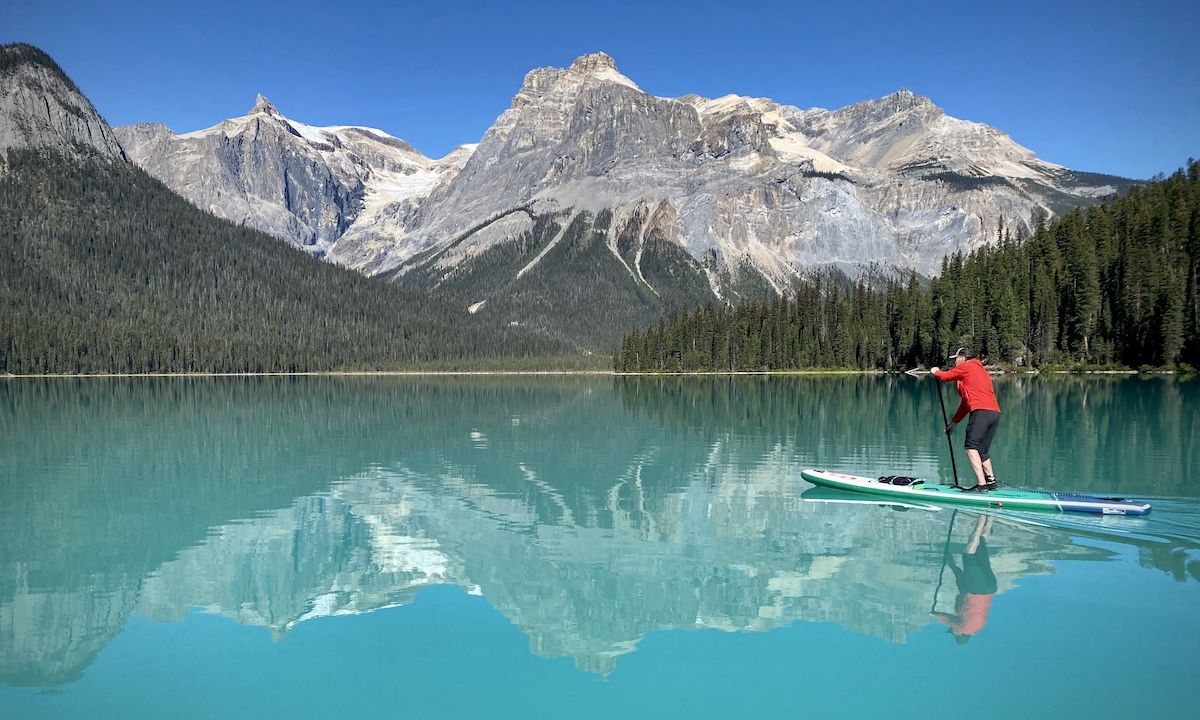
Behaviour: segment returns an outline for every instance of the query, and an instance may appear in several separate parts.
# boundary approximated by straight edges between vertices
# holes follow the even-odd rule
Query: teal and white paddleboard
[[[1062,512],[1078,512],[1109,515],[1146,515],[1152,508],[1148,503],[1113,497],[1099,497],[1080,494],[1013,489],[1000,489],[985,493],[963,492],[960,488],[920,479],[910,485],[894,485],[876,479],[817,469],[802,470],[802,478],[815,485],[868,494],[921,502],[938,502],[977,507],[1020,510],[1042,510]]]
[[[889,507],[901,510],[908,510],[913,509],[933,512],[937,512],[945,509],[935,504],[927,503],[905,502],[905,500],[876,495],[872,496],[860,493],[851,493],[826,487],[817,486],[804,491],[800,496],[801,500],[811,503],[821,503],[843,505],[870,505],[880,507]]]

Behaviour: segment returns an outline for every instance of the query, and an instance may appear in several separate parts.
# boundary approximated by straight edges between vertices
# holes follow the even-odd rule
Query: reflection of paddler
[[[948,626],[956,641],[961,644],[966,642],[984,627],[997,586],[996,578],[991,568],[985,536],[990,534],[992,526],[992,517],[981,515],[977,520],[976,526],[962,556],[962,568],[956,567],[952,561],[948,564],[954,574],[959,592],[955,607],[955,614],[937,612],[933,613],[939,620]]]

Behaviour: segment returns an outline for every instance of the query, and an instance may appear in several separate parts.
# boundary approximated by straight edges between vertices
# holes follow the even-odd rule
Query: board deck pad
[[[1004,488],[984,493],[968,493],[957,487],[924,480],[910,485],[894,485],[882,482],[877,479],[818,469],[804,469],[801,474],[804,479],[816,485],[867,494],[915,501],[938,502],[977,507],[1022,510],[1041,510],[1061,512],[1077,512],[1108,515],[1146,515],[1152,507],[1146,502],[1113,497],[1103,497],[1074,493],[1056,493],[1045,491]]]

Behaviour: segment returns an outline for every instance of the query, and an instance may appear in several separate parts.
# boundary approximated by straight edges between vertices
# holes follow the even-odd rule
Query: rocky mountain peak
[[[593,82],[612,83],[626,86],[639,91],[640,89],[633,81],[618,71],[612,57],[602,51],[578,57],[567,69],[549,67],[532,70],[525,77],[521,89],[514,98],[513,107],[519,107],[544,96],[548,93],[562,93],[570,95]]]
[[[906,87],[902,87],[898,90],[885,98],[899,109],[906,109],[914,107],[936,107],[932,101],[928,97],[920,95],[914,93]]]
[[[902,88],[891,94],[847,106],[829,113],[828,117],[834,119],[837,125],[842,127],[844,135],[858,135],[865,132],[871,134],[890,128],[887,132],[891,132],[898,128],[906,128],[906,132],[912,131],[919,126],[937,121],[945,113],[927,97],[916,94],[906,88]]]
[[[257,94],[254,106],[248,114],[260,113],[264,113],[276,116],[281,115],[277,108],[263,94]]]
[[[617,70],[615,62],[611,56],[603,52],[597,52],[578,57],[571,65],[569,69],[578,72],[586,72],[590,73],[599,70]]]
[[[930,98],[914,93],[906,87],[902,87],[895,92],[878,99],[873,104],[878,108],[897,113],[915,109],[922,110],[931,110],[940,112],[940,108],[935,105]]]
[[[38,48],[23,43],[0,45],[0,153],[12,149],[47,147],[73,152],[84,146],[103,155],[124,159],[124,154],[111,129],[76,85],[51,58]]]
[[[604,52],[598,52],[581,56],[574,61],[567,71],[567,75],[623,85],[640,91],[640,89],[631,79],[620,73],[613,58]]]

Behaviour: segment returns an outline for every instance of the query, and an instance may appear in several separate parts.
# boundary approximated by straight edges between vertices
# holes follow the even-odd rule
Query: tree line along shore
[[[958,346],[970,346],[989,363],[1011,370],[1144,371],[1163,369],[1192,372],[1200,361],[1200,162],[1191,159],[1185,168],[1087,210],[1078,209],[1051,222],[1041,222],[1030,238],[1015,237],[1003,227],[995,244],[944,258],[941,275],[927,281],[914,275],[880,285],[814,281],[789,295],[750,300],[731,307],[707,306],[663,317],[657,326],[626,333],[613,361],[618,371],[778,370],[811,367],[898,369],[937,363]]]

